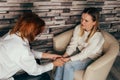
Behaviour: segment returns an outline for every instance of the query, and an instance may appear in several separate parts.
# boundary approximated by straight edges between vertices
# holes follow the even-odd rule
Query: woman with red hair
[[[48,80],[50,80],[48,75],[44,74],[41,73],[43,73],[53,69],[53,66],[61,66],[65,63],[60,60],[61,59],[55,59],[62,56],[48,53],[38,52],[30,49],[29,42],[32,42],[38,34],[42,33],[44,29],[45,23],[39,16],[34,13],[30,12],[31,13],[25,13],[20,17],[12,30],[10,31],[0,39],[0,80],[5,80],[10,78],[12,79],[19,80],[28,80],[32,78],[35,78],[35,75],[38,79],[35,80],[41,80],[45,78]],[[52,62],[45,65],[41,65],[37,64],[35,58],[41,59],[39,58],[46,58],[53,59],[56,60]],[[29,74],[25,78],[25,74],[23,78],[14,76],[14,78],[11,78],[11,77],[21,70],[25,70],[24,71]],[[28,76],[30,75],[34,75],[32,76]]]

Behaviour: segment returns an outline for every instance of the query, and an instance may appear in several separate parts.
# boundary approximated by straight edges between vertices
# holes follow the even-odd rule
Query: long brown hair
[[[26,12],[28,13],[23,13],[23,14],[18,20],[13,29],[11,30],[10,34],[14,34],[18,32],[20,33],[20,37],[24,40],[25,37],[28,41],[31,41],[29,42],[33,41],[36,36],[43,31],[45,24],[45,23],[39,16],[34,13],[30,12]]]
[[[96,31],[99,31],[98,27],[99,25],[99,13],[98,9],[93,7],[88,7],[90,8],[85,8],[82,13],[82,14],[85,13],[89,14],[92,18],[93,21],[96,21],[96,23],[92,29],[86,40],[87,43],[89,39],[93,36]],[[80,27],[80,32],[81,30],[80,35],[81,37],[84,33],[84,30]]]

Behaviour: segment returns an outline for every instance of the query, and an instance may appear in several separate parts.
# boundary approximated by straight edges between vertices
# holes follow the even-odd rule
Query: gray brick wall
[[[81,11],[86,7],[98,7],[100,11],[100,28],[105,30],[105,31],[109,32],[116,37],[119,42],[120,42],[120,0],[0,0],[0,36],[1,36],[7,32],[8,32],[8,30],[12,28],[17,20],[20,14],[26,11],[30,11],[34,12],[40,16],[41,18],[45,20],[46,24],[46,28],[43,35],[36,38],[37,40],[31,44],[34,49],[42,51],[48,51],[52,50],[52,39],[54,36],[67,30],[75,27],[75,25],[79,23],[81,14]]]

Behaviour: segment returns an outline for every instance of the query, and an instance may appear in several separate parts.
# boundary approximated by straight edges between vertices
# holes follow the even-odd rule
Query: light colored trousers
[[[73,80],[74,78],[74,72],[77,70],[83,70],[93,61],[91,59],[87,59],[83,61],[77,60],[79,61],[71,61],[66,63],[62,66],[61,67],[57,67],[54,78],[54,80]]]

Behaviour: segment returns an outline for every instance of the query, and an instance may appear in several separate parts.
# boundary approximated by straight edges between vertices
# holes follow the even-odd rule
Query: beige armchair
[[[88,66],[86,70],[76,71],[74,76],[74,80],[106,80],[108,73],[109,73],[112,66],[115,60],[117,55],[119,52],[119,44],[115,38],[110,34],[104,31],[102,31],[103,37],[104,35],[105,41],[103,47],[103,51],[104,55],[99,58],[94,62]],[[53,38],[54,48],[55,51],[60,52],[64,52],[66,48],[69,43],[72,36],[73,30],[74,29],[67,31],[58,35]]]

